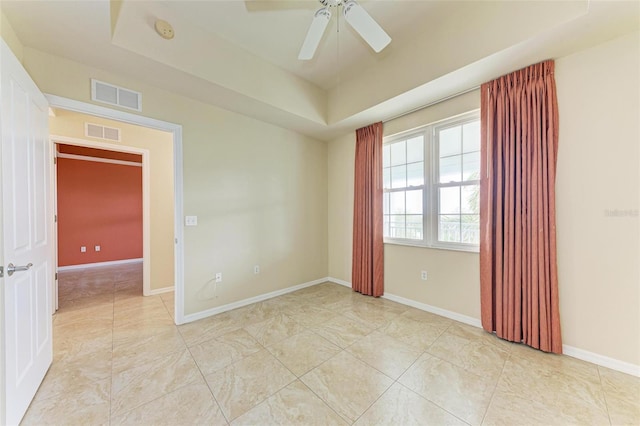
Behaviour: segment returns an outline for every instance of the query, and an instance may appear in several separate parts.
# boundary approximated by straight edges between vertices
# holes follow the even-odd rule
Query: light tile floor
[[[315,425],[506,424],[640,425],[640,379],[565,356],[555,356],[501,340],[481,330],[393,302],[361,296],[344,287],[326,283],[177,327],[173,324],[173,294],[142,298],[141,265],[131,265],[60,273],[60,309],[54,317],[54,362],[24,419],[24,424],[56,424],[227,425],[265,425],[272,424]]]

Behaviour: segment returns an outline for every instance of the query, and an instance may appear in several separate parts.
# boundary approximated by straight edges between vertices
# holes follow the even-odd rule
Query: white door
[[[0,150],[2,173],[2,248],[0,263],[4,268],[4,275],[0,282],[0,291],[4,293],[4,337],[5,382],[4,386],[5,418],[0,418],[0,423],[11,425],[19,423],[28,407],[52,362],[52,303],[51,298],[54,268],[53,261],[52,207],[50,190],[51,180],[51,150],[48,138],[48,102],[4,42],[1,40],[1,81],[0,85],[1,99],[0,115],[2,138]],[[18,270],[9,276],[10,265]]]

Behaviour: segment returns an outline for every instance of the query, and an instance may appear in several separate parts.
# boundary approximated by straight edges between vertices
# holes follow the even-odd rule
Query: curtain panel
[[[562,353],[562,345],[559,312],[556,240],[555,189],[558,140],[558,112],[554,74],[554,62],[550,60],[526,68],[481,85],[481,171],[480,262],[481,284],[481,311],[483,328],[506,340],[521,342],[547,352]]]
[[[352,276],[352,289],[362,294],[377,297],[384,293],[383,237],[382,174],[382,123],[379,122],[357,130],[356,135],[353,237]]]

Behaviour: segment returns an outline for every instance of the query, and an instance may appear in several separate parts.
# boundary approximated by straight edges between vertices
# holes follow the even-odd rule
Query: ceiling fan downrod
[[[391,41],[390,37],[374,19],[354,0],[318,0],[324,7],[315,12],[314,17],[297,59],[304,60],[308,60],[312,59],[322,38],[332,14],[329,8],[343,6],[343,14],[346,20],[354,29],[370,46],[377,53],[384,49]]]

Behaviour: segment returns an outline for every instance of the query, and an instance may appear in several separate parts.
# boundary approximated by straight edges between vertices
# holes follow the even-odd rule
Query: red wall
[[[64,266],[129,259],[142,258],[142,167],[59,158],[57,162],[58,257],[58,266]],[[100,253],[93,250],[96,245],[102,246]],[[87,246],[87,252],[81,253],[80,246]]]

